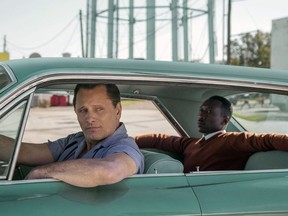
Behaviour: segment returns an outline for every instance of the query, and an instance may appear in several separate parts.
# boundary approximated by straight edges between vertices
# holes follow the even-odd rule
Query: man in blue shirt
[[[144,167],[144,158],[135,142],[133,138],[128,137],[126,129],[124,125],[120,120],[122,109],[119,90],[115,84],[80,84],[75,87],[73,106],[82,131],[52,142],[50,141],[41,145],[36,145],[25,143],[22,144],[17,163],[29,165],[38,165],[27,175],[26,179],[53,178],[58,179],[73,185],[81,187],[93,187],[98,185],[102,185],[115,183],[127,177],[137,173],[143,173]]]

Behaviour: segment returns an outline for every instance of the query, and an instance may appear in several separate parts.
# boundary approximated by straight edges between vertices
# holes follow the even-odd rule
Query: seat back
[[[165,173],[183,173],[184,169],[183,164],[179,161],[166,154],[158,152],[155,152],[148,150],[141,149],[141,151],[144,156],[145,162],[144,161],[145,165],[144,173],[146,174]]]
[[[249,158],[245,166],[245,170],[254,170],[273,169],[284,169],[288,168],[288,152],[280,151],[274,150],[276,151],[259,152],[255,153],[251,156]]]

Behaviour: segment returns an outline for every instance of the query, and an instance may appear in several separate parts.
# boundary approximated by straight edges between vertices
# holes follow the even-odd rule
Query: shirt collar
[[[91,149],[88,151],[90,152],[94,151],[103,147],[107,147],[109,145],[115,140],[123,138],[123,136],[128,136],[127,133],[127,131],[125,126],[121,121],[119,125],[119,126],[112,135],[109,136],[102,140],[98,143]],[[78,146],[78,147],[75,153],[74,158],[77,158],[83,150],[85,147],[86,149],[86,144],[85,137]],[[87,151],[86,155],[88,153]]]
[[[202,139],[204,136],[205,140],[207,140],[215,135],[219,133],[223,133],[221,132],[225,133],[227,131],[225,130],[219,130],[221,131],[217,131],[206,135],[202,135]]]
[[[100,148],[109,146],[112,143],[116,140],[119,140],[125,137],[128,137],[127,132],[125,125],[121,122],[120,122],[119,126],[114,132],[114,133],[102,140],[94,146],[91,150],[99,149]]]

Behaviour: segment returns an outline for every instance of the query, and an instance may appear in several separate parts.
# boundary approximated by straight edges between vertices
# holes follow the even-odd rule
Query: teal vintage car
[[[71,105],[74,87],[78,83],[115,83],[120,88],[124,112],[122,118],[131,136],[143,133],[165,133],[186,136],[200,137],[197,126],[197,117],[198,109],[202,102],[212,95],[222,95],[233,103],[234,114],[226,131],[239,131],[287,133],[288,113],[272,102],[274,97],[288,99],[288,71],[243,67],[175,62],[163,62],[140,60],[92,59],[76,58],[36,58],[7,61],[0,63],[0,134],[13,138],[13,149],[8,156],[9,160],[1,160],[0,165],[0,215],[54,215],[138,215],[191,215],[195,216],[206,215],[232,215],[236,216],[253,215],[288,215],[288,153],[278,151],[260,152],[251,156],[243,170],[215,171],[202,171],[183,173],[183,167],[180,156],[151,149],[142,149],[145,159],[145,173],[129,177],[115,184],[88,188],[77,187],[52,179],[24,180],[31,167],[17,164],[17,156],[22,142],[32,142],[39,143],[59,138],[80,130]]]

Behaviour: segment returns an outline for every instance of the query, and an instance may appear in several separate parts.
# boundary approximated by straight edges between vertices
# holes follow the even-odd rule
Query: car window
[[[7,176],[8,172],[9,165],[11,161],[12,156],[15,146],[17,140],[16,140],[18,133],[19,128],[22,118],[26,103],[27,102],[23,102],[11,111],[0,118],[0,134],[2,145],[5,141],[5,144],[12,145],[12,146],[6,155],[6,160],[2,158],[0,158],[1,159],[0,164],[0,175],[3,176]],[[2,148],[2,151],[0,148],[0,151],[5,152]],[[1,145],[3,149],[5,147]]]
[[[174,135],[180,135],[176,131],[167,120],[154,104],[151,100],[140,100],[122,99],[123,112],[121,120],[124,122],[128,132],[132,136],[147,133],[162,133]]]
[[[9,84],[12,82],[12,81],[6,70],[0,65],[0,92]]]
[[[40,93],[42,94],[35,94],[34,96],[23,139],[24,142],[41,143],[47,142],[49,140],[53,141],[59,138],[65,137],[69,134],[77,132],[81,130],[77,120],[77,118],[72,105],[73,95],[62,95],[46,94]],[[125,125],[129,135],[132,136],[147,133],[162,133],[178,135],[176,131],[157,108],[152,101],[146,100],[135,100],[122,98],[122,105],[123,109],[122,113],[121,120]]]
[[[242,93],[244,94],[231,95],[227,98],[233,103],[233,109],[234,117],[247,131],[259,133],[288,133],[287,125],[288,115],[288,96],[284,95],[264,93],[254,92]]]

